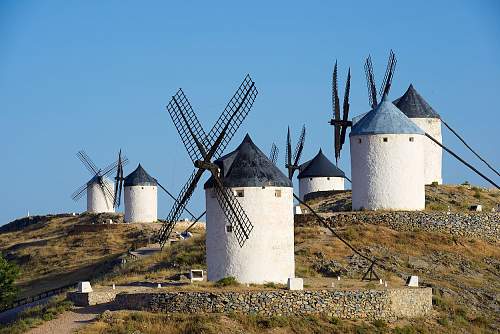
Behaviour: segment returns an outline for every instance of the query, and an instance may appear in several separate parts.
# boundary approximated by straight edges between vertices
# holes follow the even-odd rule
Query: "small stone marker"
[[[333,281],[331,284],[332,289],[334,286],[335,288],[335,283]]]
[[[114,283],[113,282],[112,289],[115,290],[116,288],[116,287]]]
[[[383,283],[382,279],[379,279],[379,284],[382,285]]]
[[[340,281],[340,276],[337,276],[337,280]]]
[[[190,272],[190,278],[191,282],[198,281],[203,281],[204,279],[204,271],[200,269],[191,269]]]
[[[296,207],[295,205],[295,214],[299,215],[302,214],[302,210],[300,206],[301,205],[297,205]]]
[[[474,205],[470,206],[470,211],[473,211],[482,212],[482,205]]]
[[[387,289],[388,286],[387,281],[385,281],[385,286]]]
[[[303,290],[303,279],[301,278],[297,278],[289,277],[287,283],[287,289],[290,290]]]
[[[159,284],[158,282],[157,287],[157,288],[161,288],[162,287],[160,282]]]
[[[407,279],[407,283],[406,281],[408,287],[417,287],[419,286],[418,281],[418,276],[411,276]]]
[[[88,293],[93,291],[92,287],[91,286],[90,282],[86,281],[82,281],[84,282],[79,282],[78,285],[77,291],[80,293]]]

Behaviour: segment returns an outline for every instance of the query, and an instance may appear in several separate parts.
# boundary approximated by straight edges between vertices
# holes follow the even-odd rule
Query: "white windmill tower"
[[[424,132],[399,110],[385,95],[380,103],[352,126],[350,137],[351,165],[352,177],[352,204],[353,210],[423,210],[425,206],[424,165],[424,143],[428,139],[424,137]]]
[[[411,83],[403,96],[393,102],[402,112],[424,131],[440,142],[442,142],[442,134],[441,117],[424,99],[415,89]],[[442,185],[442,148],[431,140],[426,140],[424,143],[425,168],[424,173],[424,179],[426,185],[435,182]]]
[[[206,199],[206,237],[208,280],[216,280],[230,276],[235,277],[239,282],[248,283],[260,283],[269,282],[286,283],[287,279],[294,276],[295,269],[294,258],[293,187],[291,182],[266,156],[252,141],[248,133],[236,150],[214,161],[219,166],[221,179],[225,188],[232,191],[246,214],[253,225],[251,236],[241,248],[233,231],[233,227],[226,217],[225,210],[218,201],[213,177],[205,183]]]
[[[308,194],[323,191],[344,190],[344,186],[345,174],[326,157],[320,149],[316,156],[312,159],[306,162],[300,166],[300,171],[297,177],[299,180],[299,196],[301,200],[304,200],[304,196]]]
[[[128,223],[134,223],[138,222],[147,223],[157,221],[157,181],[146,172],[140,164],[134,171],[124,178],[124,192],[125,214],[124,220]]]
[[[121,152],[118,160],[103,169],[99,169],[83,150],[77,152],[77,156],[80,160],[93,176],[90,180],[75,191],[72,195],[73,200],[78,201],[86,192],[87,196],[87,212],[93,213],[114,212],[114,203],[115,197],[113,191],[113,182],[107,177],[128,162],[128,158],[121,159]]]

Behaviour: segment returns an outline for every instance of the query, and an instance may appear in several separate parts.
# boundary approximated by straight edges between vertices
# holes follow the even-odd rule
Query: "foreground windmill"
[[[212,176],[205,185],[207,206],[206,236],[208,280],[215,280],[232,275],[239,281],[260,283],[266,281],[284,282],[294,273],[292,195],[291,183],[284,177],[282,187],[275,187],[273,177],[281,173],[267,157],[256,147],[248,135],[236,150],[224,156],[221,155],[250,110],[257,95],[255,84],[247,75],[210,132],[206,134],[183,91],[179,90],[166,107],[196,169],[180,193],[165,223],[159,232],[158,238],[161,245],[165,244],[205,170],[209,170]],[[285,221],[288,228],[287,239],[283,246],[288,251],[284,252],[274,250],[274,246],[282,247],[281,243],[272,241],[276,236],[268,231],[268,223],[276,218],[281,222]],[[277,203],[288,203],[275,206],[271,203],[263,206],[262,195],[274,198]],[[283,269],[273,271],[278,263],[283,263]],[[286,218],[280,216],[284,211]]]
[[[107,177],[110,175],[116,170],[123,170],[123,166],[129,161],[126,157],[122,158],[120,152],[118,160],[103,169],[99,169],[86,153],[82,150],[76,154],[79,159],[91,174],[92,178],[86,183],[77,189],[72,195],[73,200],[78,201],[86,192],[87,198],[87,212],[93,213],[114,212],[115,206],[115,195],[113,191],[113,182]]]

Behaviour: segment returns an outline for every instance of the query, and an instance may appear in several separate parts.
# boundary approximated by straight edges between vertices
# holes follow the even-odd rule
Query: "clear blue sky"
[[[268,153],[273,140],[280,146],[282,165],[286,127],[291,125],[295,138],[304,122],[308,130],[304,159],[311,158],[321,146],[332,159],[332,129],[327,123],[331,113],[330,84],[333,62],[338,59],[343,87],[348,65],[352,70],[351,110],[354,115],[366,112],[368,107],[363,68],[364,58],[371,52],[378,82],[382,79],[389,49],[394,49],[399,60],[390,97],[395,98],[402,94],[411,82],[435,109],[497,167],[500,163],[499,147],[500,93],[500,5],[498,1],[421,1],[406,5],[401,1],[350,2],[346,1],[277,2],[265,1],[238,2],[190,1],[0,1],[0,174],[0,225],[26,213],[39,214],[85,210],[85,198],[75,204],[70,198],[71,192],[90,177],[74,154],[84,148],[99,166],[110,164],[121,147],[132,162],[125,168],[128,174],[140,161],[148,171],[176,194],[193,168],[164,107],[179,87],[184,89],[205,128],[209,129],[247,72],[251,74],[260,92],[254,107],[228,149],[234,148],[248,131],[264,152]],[[487,185],[463,166],[445,155],[444,178],[446,183],[469,182]],[[457,141],[445,130],[444,142],[472,160]],[[203,189],[199,187],[191,204],[194,210],[201,211],[204,207]],[[159,199],[159,214],[165,217],[173,202],[162,194]],[[350,175],[350,159],[346,145],[340,166]]]

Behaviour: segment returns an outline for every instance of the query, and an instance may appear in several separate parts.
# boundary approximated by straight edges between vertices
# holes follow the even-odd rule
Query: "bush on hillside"
[[[0,310],[8,306],[15,300],[17,293],[17,289],[14,285],[15,280],[19,277],[19,268],[14,264],[7,261],[0,252]]]

